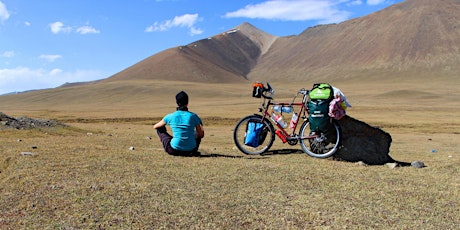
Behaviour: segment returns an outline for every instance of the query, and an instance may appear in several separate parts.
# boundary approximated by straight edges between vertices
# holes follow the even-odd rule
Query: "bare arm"
[[[165,126],[167,124],[162,120],[158,122],[159,123],[154,124],[153,128],[156,129],[160,128]]]
[[[200,137],[200,138],[204,138],[204,129],[202,124],[201,124],[197,126],[196,125],[196,130],[198,133]]]

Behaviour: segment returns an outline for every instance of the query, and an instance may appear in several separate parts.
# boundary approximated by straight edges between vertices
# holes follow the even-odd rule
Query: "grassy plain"
[[[426,84],[402,81],[396,82],[331,82],[344,91],[353,107],[347,112],[350,116],[379,127],[391,134],[393,141],[389,154],[396,160],[407,162],[416,160],[423,161],[427,167],[420,169],[410,167],[362,166],[354,163],[312,158],[301,152],[300,146],[283,145],[278,139],[271,151],[262,156],[246,156],[235,149],[232,139],[233,127],[239,118],[256,111],[259,100],[250,97],[251,84],[234,85],[161,83],[154,91],[137,91],[151,84],[129,83],[138,93],[133,99],[117,94],[119,87],[113,87],[112,96],[102,100],[90,100],[86,103],[48,103],[37,93],[37,100],[28,104],[10,99],[0,101],[2,110],[6,115],[56,119],[67,123],[71,128],[54,128],[43,130],[0,130],[0,229],[251,229],[460,229],[460,173],[460,142],[459,85],[455,82],[447,87],[442,81]],[[206,136],[202,143],[202,157],[171,157],[163,151],[151,125],[168,112],[174,110],[174,94],[181,89],[186,89],[190,96],[190,109],[201,115],[205,123]],[[290,100],[300,87],[311,87],[310,83],[300,86],[295,84],[271,83],[280,99]],[[22,156],[20,152],[32,152],[33,156]]]

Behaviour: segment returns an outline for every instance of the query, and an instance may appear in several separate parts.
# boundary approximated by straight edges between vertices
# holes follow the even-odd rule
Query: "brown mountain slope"
[[[244,23],[236,28],[210,38],[197,41],[186,46],[182,46],[169,49],[152,56],[126,69],[106,80],[111,81],[137,79],[158,79],[200,82],[231,82],[243,80],[255,65],[260,55],[269,47],[276,37],[259,30],[248,23]]]
[[[409,0],[392,6],[383,10],[364,17],[351,20],[338,24],[317,26],[306,30],[298,36],[288,38],[278,39],[267,53],[260,59],[258,64],[249,75],[250,78],[259,79],[264,76],[269,80],[281,76],[285,78],[299,80],[311,78],[350,77],[366,74],[370,71],[374,74],[404,74],[431,73],[436,75],[443,71],[451,75],[458,72],[460,64],[460,0]]]
[[[29,110],[72,111],[72,116],[78,116],[77,112],[84,111],[98,112],[115,110],[114,116],[125,116],[118,111],[125,109],[127,117],[133,111],[157,111],[159,106],[165,107],[174,103],[172,95],[179,90],[185,89],[205,107],[215,113],[215,106],[223,106],[223,114],[228,115],[225,105],[238,100],[245,103],[249,94],[246,82],[257,80],[274,82],[281,80],[276,86],[278,95],[289,95],[300,87],[309,87],[316,81],[324,81],[336,83],[348,93],[347,87],[352,87],[359,98],[364,97],[360,92],[370,88],[372,92],[366,95],[398,95],[393,98],[408,98],[416,92],[427,93],[436,91],[436,96],[431,95],[443,104],[455,101],[460,80],[460,0],[407,0],[370,15],[338,24],[317,26],[306,30],[297,36],[283,37],[272,36],[246,23],[224,33],[183,46],[169,49],[154,55],[106,79],[84,84],[71,84],[54,89],[36,91],[14,95],[1,96],[0,107],[4,112]],[[409,88],[413,91],[400,91]],[[447,88],[452,91],[445,94]]]

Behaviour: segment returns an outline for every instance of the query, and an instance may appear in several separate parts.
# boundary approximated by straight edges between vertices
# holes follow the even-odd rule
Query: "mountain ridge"
[[[442,0],[438,1],[422,0],[407,0],[365,16],[348,20],[338,24],[317,25],[306,29],[298,35],[282,37],[271,35],[246,22],[229,30],[209,38],[196,41],[187,45],[168,49],[152,56],[110,77],[106,81],[140,79],[172,80],[198,82],[237,82],[247,80],[261,80],[265,81],[282,80],[334,79],[356,77],[363,77],[367,74],[389,77],[397,75],[417,75],[436,76],[440,71],[444,75],[452,76],[459,70],[460,62],[460,0]]]
[[[280,37],[269,34],[248,23],[243,23],[227,31],[185,45],[170,48],[153,55],[105,79],[83,83],[70,83],[54,89],[39,90],[11,95],[1,96],[0,108],[53,108],[60,105],[65,109],[96,107],[111,103],[128,107],[132,104],[151,102],[152,95],[162,101],[163,95],[189,85],[197,88],[195,92],[206,99],[222,96],[239,94],[240,90],[220,92],[219,88],[230,87],[233,83],[244,84],[254,81],[268,81],[308,87],[314,82],[344,83],[380,85],[381,84],[396,85],[404,81],[406,85],[421,84],[439,84],[460,85],[458,74],[460,69],[460,0],[407,0],[369,15],[335,24],[321,25],[308,28],[298,35]],[[213,83],[202,88],[201,83]],[[208,89],[217,85],[217,89]],[[418,85],[425,90],[425,85]]]
[[[258,59],[271,45],[275,41],[277,37],[264,32],[247,23],[244,23],[230,30],[206,39],[199,40],[184,46],[180,46],[168,49],[157,54],[153,55],[105,80],[105,81],[126,80],[134,78],[141,79],[149,79],[166,80],[170,79],[187,81],[220,82],[235,82],[244,80],[249,72],[256,64]]]
[[[326,73],[326,76],[339,76],[346,72],[350,76],[365,70],[380,70],[395,72],[402,71],[410,71],[417,68],[428,69],[435,67],[454,67],[460,65],[460,23],[460,1],[454,0],[431,1],[427,0],[408,0],[366,16],[346,21],[339,24],[321,25],[306,29],[297,36],[289,38],[289,41],[274,45],[279,46],[263,57],[252,71],[249,77],[255,78],[269,74],[281,75],[291,79],[303,79],[302,71],[315,74],[319,76]],[[280,59],[284,61],[279,69],[272,68]],[[298,52],[299,47],[303,47],[302,52]]]

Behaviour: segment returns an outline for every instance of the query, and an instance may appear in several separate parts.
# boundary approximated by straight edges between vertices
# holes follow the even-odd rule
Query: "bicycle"
[[[275,135],[283,142],[293,146],[300,143],[302,149],[308,156],[319,158],[327,158],[333,155],[338,149],[341,137],[340,127],[334,119],[329,118],[329,128],[324,131],[314,132],[310,131],[310,124],[309,120],[310,116],[307,104],[310,91],[303,88],[298,91],[291,102],[273,102],[274,91],[268,82],[266,87],[259,82],[258,89],[254,88],[253,96],[263,98],[259,113],[247,116],[241,119],[236,125],[233,136],[234,142],[239,150],[245,154],[250,155],[262,154],[268,151],[275,141]],[[290,131],[285,126],[282,122],[278,122],[275,120],[282,116],[284,107],[291,108],[297,116],[292,118],[289,125]],[[250,124],[257,124],[256,143],[248,144],[247,141],[249,133],[248,129],[255,126]],[[296,132],[300,119],[304,119],[297,134]],[[296,102],[298,95],[302,95],[302,102]],[[279,113],[279,107],[282,107]]]

